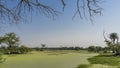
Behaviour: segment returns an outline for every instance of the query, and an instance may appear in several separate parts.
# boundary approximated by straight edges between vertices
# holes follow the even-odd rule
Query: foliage
[[[5,40],[2,42],[8,45],[7,48],[6,53],[10,54],[14,54],[18,52],[17,47],[18,49],[19,41],[20,41],[19,38],[15,33],[11,32],[12,33],[6,33],[2,38]]]
[[[74,47],[75,50],[80,50],[80,47],[76,47],[78,46]]]
[[[110,33],[108,39],[104,36],[105,41],[109,49],[110,52],[110,50],[117,55],[119,55],[120,53],[120,49],[119,38],[118,34],[113,32],[114,33]]]
[[[16,46],[11,46],[13,47],[8,47],[7,50],[7,52],[5,53],[10,54],[17,54],[18,52],[18,47]]]
[[[86,48],[80,47],[43,47],[45,48],[41,47],[43,48],[36,47],[31,49],[38,51],[49,50],[88,50]]]
[[[23,46],[19,47],[18,51],[19,49],[19,53],[23,53],[21,54],[27,53],[31,51],[32,51],[32,49],[22,45]]]
[[[89,46],[88,49],[89,52],[99,52],[103,50],[103,48],[99,46]]]
[[[18,36],[16,36],[18,35],[12,32],[11,33],[7,33],[2,37],[0,37],[0,43],[2,44],[3,43],[7,45],[7,47],[3,46],[1,46],[0,51],[1,51],[6,54],[19,54],[22,53],[20,54],[26,53],[31,51],[31,49],[25,46],[23,46],[19,47],[19,44],[20,40]]]
[[[8,49],[4,46],[1,46],[0,48],[0,52],[4,53],[5,54],[7,50]]]
[[[6,33],[3,38],[5,39],[4,44],[5,42],[8,46],[9,47],[18,46],[20,40],[19,39],[19,38],[15,33],[11,32],[12,33]]]
[[[110,38],[112,43],[115,44],[117,44],[119,39],[118,34],[116,33],[110,33],[109,35],[109,39]]]
[[[88,49],[88,51],[95,51],[95,46],[89,46]]]
[[[88,68],[90,66],[86,64],[81,64],[76,68]]]

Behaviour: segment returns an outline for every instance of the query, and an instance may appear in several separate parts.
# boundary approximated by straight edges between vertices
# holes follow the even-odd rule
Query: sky
[[[120,0],[106,0],[103,4],[102,2],[101,6],[104,10],[103,9],[103,14],[100,16],[95,16],[94,21],[95,21],[92,25],[90,21],[85,19],[80,19],[77,15],[72,21],[72,16],[74,15],[76,7],[72,7],[76,5],[74,3],[67,0],[66,0],[68,4],[66,7],[64,12],[62,11],[62,7],[61,3],[57,0],[48,0],[44,2],[44,0],[43,1],[43,3],[47,4],[51,6],[61,12],[61,13],[56,16],[54,20],[45,16],[41,15],[37,15],[37,14],[32,16],[32,21],[26,23],[22,23],[17,25],[12,25],[5,27],[3,32],[2,30],[2,34],[12,32],[16,33],[20,38],[21,41],[20,42],[21,44],[26,45],[32,47],[40,47],[42,43],[43,44],[46,44],[47,47],[58,47],[65,46],[69,47],[72,46],[87,47],[91,45],[102,46],[106,46],[105,42],[104,41],[103,35],[103,31],[105,31],[107,35],[108,34],[114,32],[120,34],[120,7]]]

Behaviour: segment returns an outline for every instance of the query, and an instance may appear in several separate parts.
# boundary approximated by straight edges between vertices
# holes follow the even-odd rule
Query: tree
[[[18,51],[19,49],[19,53],[24,54],[24,53],[28,53],[28,52],[32,51],[32,49],[27,47],[23,45],[20,47],[19,47]]]
[[[88,51],[93,52],[97,51],[96,50],[95,46],[89,46],[88,49]]]
[[[117,33],[111,33],[110,32],[109,37],[111,40],[112,45],[111,48],[113,49],[113,53],[115,53],[115,49],[117,52],[116,47],[116,46],[118,43],[119,38]]]
[[[103,50],[103,48],[99,46],[89,46],[88,49],[88,51],[93,52],[99,52]]]
[[[105,41],[109,48],[109,49],[113,51],[113,53],[117,54],[116,55],[120,54],[120,50],[119,37],[117,33],[110,33],[108,38],[110,39],[108,39],[104,36]]]
[[[52,17],[57,16],[57,15],[59,12],[57,10],[53,9],[53,7],[43,3],[43,2],[40,1],[42,0],[14,0],[14,3],[13,0],[1,0],[0,3],[0,22],[6,21],[6,19],[10,21],[11,22],[7,23],[7,24],[11,23],[9,24],[16,24],[20,23],[20,21],[26,18],[26,16],[32,15],[31,14],[31,13],[36,12],[38,12],[50,17]],[[102,8],[98,5],[100,4],[102,0],[76,0],[76,7],[75,5],[76,9],[74,10],[76,10],[75,14],[72,16],[75,17],[77,13],[80,17],[80,18],[87,17],[85,16],[89,15],[88,18],[89,16],[92,21],[92,17],[96,14],[101,14]],[[63,8],[63,12],[64,10],[64,9],[67,5],[67,1],[65,0],[60,0],[60,3],[61,1]],[[15,5],[10,5],[10,4],[14,4]]]
[[[21,46],[17,46],[19,45],[19,41],[20,41],[18,36],[16,36],[18,35],[12,32],[11,33],[7,33],[2,37],[0,37],[0,43],[4,43],[8,45],[7,47],[3,46],[0,47],[0,52],[4,53],[5,54],[20,54],[27,53],[31,51],[31,48],[29,48],[23,45]],[[44,46],[45,48],[45,45]]]
[[[41,47],[44,48],[46,47],[46,44],[41,44]]]
[[[5,42],[8,46],[9,47],[18,46],[20,39],[19,41],[19,37],[14,33],[13,32],[9,33],[6,33],[6,35],[4,35]]]
[[[73,48],[76,50],[80,50],[80,47],[77,46]]]
[[[109,38],[110,38],[112,43],[114,44],[118,44],[119,38],[117,33],[110,33]]]
[[[41,44],[41,51],[43,51],[43,50],[46,46],[46,44]]]
[[[19,44],[19,40],[20,42],[19,38],[15,33],[11,32],[12,33],[6,33],[6,36],[5,34],[3,38],[5,39],[4,43],[8,45],[8,53],[11,54],[17,53],[17,49]]]
[[[103,48],[99,46],[96,46],[96,52],[99,52],[103,50]]]
[[[4,43],[6,40],[4,37],[0,37],[0,44]]]

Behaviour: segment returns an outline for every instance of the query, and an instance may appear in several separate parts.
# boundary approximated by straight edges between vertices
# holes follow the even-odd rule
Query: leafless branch
[[[57,16],[58,12],[59,11],[57,11],[51,7],[46,5],[47,4],[43,4],[40,0],[14,0],[15,1],[13,2],[17,4],[12,6],[12,7],[6,4],[8,3],[5,2],[9,2],[14,1],[12,0],[7,1],[9,0],[0,0],[0,22],[4,20],[6,20],[4,21],[8,20],[12,23],[9,24],[16,24],[21,23],[19,22],[28,16],[34,14],[33,12],[39,12],[40,14],[44,14],[46,16],[52,18],[50,17],[55,18],[53,17]],[[102,8],[99,7],[99,4],[101,0],[76,0],[76,9],[75,9],[76,11],[73,16],[73,18],[77,15],[79,15],[82,20],[84,17],[87,19],[87,17],[91,19],[89,20],[92,20],[92,17],[96,14],[101,14]],[[63,0],[60,0],[62,4],[63,8],[63,12],[65,8],[65,6],[69,6],[67,5],[67,1]]]
[[[100,11],[104,10],[100,7],[99,6],[98,4],[100,3],[100,0],[77,0],[77,9],[73,17],[74,18],[77,14],[77,12],[82,20],[84,16],[87,20],[88,15],[86,15],[87,11],[89,15],[89,19],[91,20],[92,23],[93,19],[91,18],[93,18],[95,14],[100,14],[100,16],[102,12]],[[81,2],[83,3],[80,3]]]
[[[41,3],[40,0],[19,0],[19,1],[16,6],[13,7],[15,8],[11,8],[7,6],[2,2],[0,0],[0,20],[1,22],[3,18],[4,21],[5,19],[9,20],[11,24],[15,24],[13,23],[17,24],[20,23],[20,20],[26,18],[29,14],[30,12],[30,14],[35,11],[43,14],[47,16],[47,17],[51,17],[54,18],[54,16],[57,16],[58,11],[57,11],[50,7]]]
[[[65,0],[61,0],[63,7],[63,12],[64,10],[64,9],[66,5],[67,4],[63,1]]]

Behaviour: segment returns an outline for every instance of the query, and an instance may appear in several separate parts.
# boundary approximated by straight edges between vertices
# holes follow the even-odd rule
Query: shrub
[[[89,66],[90,65],[82,64],[77,67],[78,68],[88,68]]]
[[[23,53],[21,54],[27,53],[31,51],[32,51],[32,49],[25,46],[21,46],[20,48],[19,46],[19,53]]]

